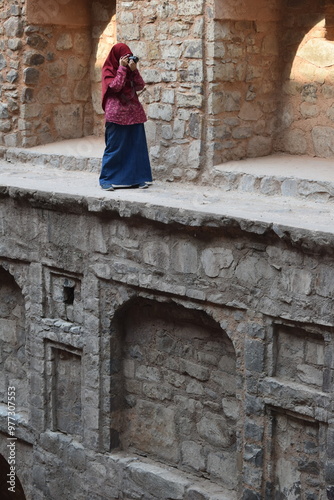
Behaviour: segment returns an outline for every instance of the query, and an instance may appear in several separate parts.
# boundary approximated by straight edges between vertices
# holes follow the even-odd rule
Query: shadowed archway
[[[11,475],[11,471],[10,466],[4,457],[0,453],[0,496],[1,500],[26,500],[23,488],[18,477],[17,477],[15,473]]]

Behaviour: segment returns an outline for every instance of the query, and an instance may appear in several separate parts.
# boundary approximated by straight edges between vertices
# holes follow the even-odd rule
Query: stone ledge
[[[239,197],[239,205],[236,199],[225,200],[226,205],[217,210],[218,206],[206,207],[205,211],[188,204],[187,208],[176,207],[170,200],[170,206],[159,204],[158,200],[153,198],[147,199],[144,195],[142,200],[131,196],[126,199],[121,198],[124,193],[119,196],[110,199],[57,192],[43,191],[18,187],[11,187],[3,185],[0,178],[0,198],[11,198],[28,204],[36,208],[64,211],[71,213],[81,214],[88,212],[103,216],[114,215],[126,218],[138,217],[159,223],[179,225],[194,229],[205,228],[212,230],[221,228],[226,232],[243,232],[258,235],[265,235],[287,241],[292,241],[294,245],[314,250],[319,248],[332,252],[334,245],[334,237],[333,214],[329,211],[317,210],[310,207],[296,206],[294,210],[271,203],[260,203],[260,200],[252,200],[255,204],[257,213],[251,213],[251,200],[246,200]],[[183,198],[183,206],[187,207],[187,200]]]
[[[48,154],[46,153],[42,154],[35,151],[30,151],[26,149],[14,148],[9,148],[0,152],[0,157],[4,159],[6,162],[14,164],[20,163],[27,164],[33,164],[37,166],[47,165],[47,166],[65,170],[83,171],[99,173],[101,166],[101,158],[79,156],[70,156],[63,154]]]
[[[70,460],[78,468],[78,462],[85,474],[84,464],[93,462],[95,470],[100,470],[98,481],[103,481],[110,498],[111,492],[117,499],[120,492],[132,499],[145,498],[145,500],[237,500],[237,494],[216,483],[178,470],[174,468],[156,462],[147,458],[143,458],[133,454],[129,454],[123,451],[112,453],[96,453],[86,448],[72,437],[58,432],[48,430],[41,434],[40,444],[47,452]],[[109,489],[112,482],[113,490]]]
[[[161,466],[153,463],[141,460],[129,464],[126,468],[126,471],[135,485],[133,492],[137,491],[137,487],[151,494],[153,498],[157,498],[160,500],[236,500],[236,493],[232,491],[228,491],[223,488],[208,481],[198,479],[174,469],[165,466]]]
[[[163,224],[172,224],[196,230],[200,228],[211,230],[221,229],[226,233],[242,232],[270,236],[274,238],[289,241],[313,251],[319,247],[332,253],[334,246],[334,207],[332,203],[323,204],[282,196],[265,196],[260,194],[235,191],[224,192],[221,188],[157,182],[147,190],[130,189],[104,193],[98,186],[98,176],[90,172],[66,171],[47,167],[39,168],[34,165],[16,164],[14,168],[6,162],[0,161],[0,198],[10,198],[24,202],[34,207],[80,214],[89,212],[103,217],[118,216],[126,218],[137,217]]]
[[[313,202],[324,203],[334,203],[334,172],[332,160],[302,156],[293,156],[280,154],[270,156],[230,162],[215,166],[212,171],[214,184],[225,191],[238,191],[248,193],[257,193],[264,196],[274,197],[278,196],[308,200]]]
[[[288,411],[293,411],[307,418],[311,418],[318,421],[327,422],[329,417],[331,404],[331,394],[307,387],[307,385],[294,383],[286,380],[282,381],[274,377],[266,377],[261,383],[261,387],[263,391],[265,403],[270,406],[276,406],[278,398],[279,399],[281,408]]]

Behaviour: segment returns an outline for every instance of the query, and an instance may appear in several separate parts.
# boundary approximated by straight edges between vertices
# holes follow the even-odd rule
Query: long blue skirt
[[[105,139],[106,145],[102,161],[102,167],[99,180],[101,187],[107,188],[112,187],[132,187],[152,182],[152,177],[144,124],[122,125],[107,122],[105,130]]]

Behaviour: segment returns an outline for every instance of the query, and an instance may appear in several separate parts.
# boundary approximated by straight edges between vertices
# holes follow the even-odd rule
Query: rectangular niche
[[[81,325],[83,321],[83,308],[81,298],[81,277],[65,272],[63,273],[45,268],[45,291],[46,295],[44,303],[45,304],[44,311],[45,317],[58,318]]]
[[[49,389],[50,399],[49,403],[50,413],[49,423],[52,430],[57,431],[76,436],[82,436],[83,432],[82,419],[81,373],[82,369],[81,362],[81,352],[76,349],[69,348],[62,346],[47,344],[47,378],[49,382]]]
[[[272,476],[270,484],[271,486],[271,492],[268,498],[284,498],[292,500],[299,500],[302,498],[319,498],[319,492],[325,490],[322,471],[324,467],[321,450],[323,449],[324,433],[324,429],[318,422],[304,418],[296,414],[288,413],[277,411],[271,411],[272,430],[271,465]]]
[[[323,336],[311,333],[305,330],[279,325],[277,325],[274,334],[274,371],[273,375],[279,379],[296,383],[303,384],[322,391],[325,390],[324,385],[324,376],[325,342]]]

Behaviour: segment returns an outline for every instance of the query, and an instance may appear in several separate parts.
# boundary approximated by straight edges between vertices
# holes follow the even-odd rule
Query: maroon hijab
[[[126,55],[132,54],[131,50],[126,44],[122,43],[118,43],[113,46],[102,68],[102,108],[105,109],[105,106],[109,84],[113,78],[115,78],[119,64],[120,58]],[[133,96],[133,88],[131,82],[132,71],[127,66],[127,74],[125,84],[122,90],[122,94],[124,95],[126,99],[131,99]]]

